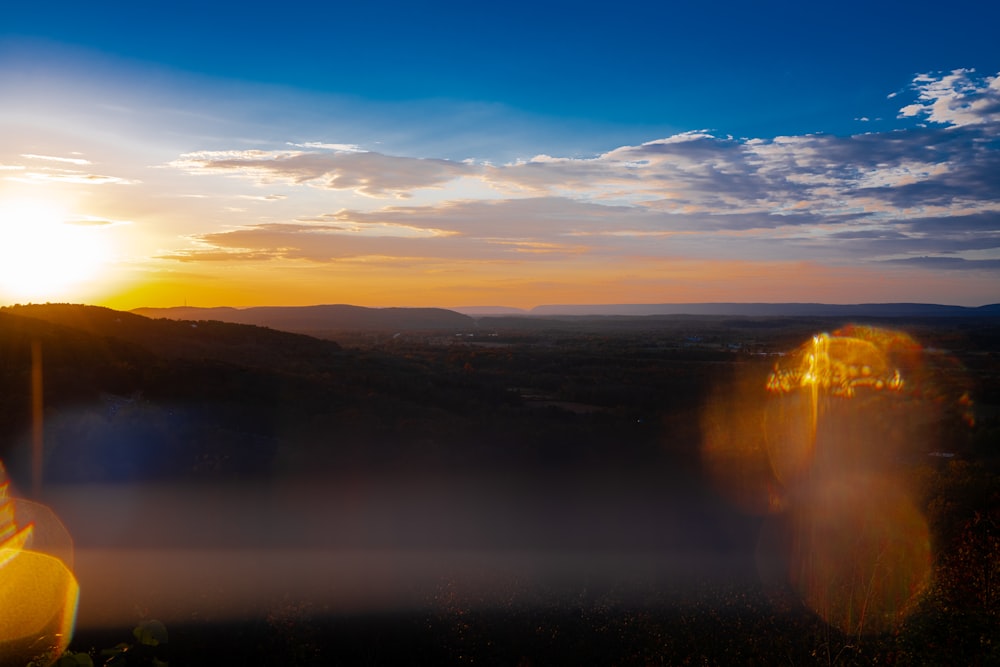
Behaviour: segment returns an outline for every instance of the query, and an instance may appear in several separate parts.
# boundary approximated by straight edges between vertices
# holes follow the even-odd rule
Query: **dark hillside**
[[[23,476],[27,462],[31,343],[41,341],[45,377],[47,476],[55,480],[84,481],[317,473],[335,469],[556,468],[648,463],[663,456],[664,424],[686,425],[673,431],[672,442],[691,463],[697,440],[692,421],[667,416],[696,408],[699,389],[720,371],[729,356],[688,354],[680,366],[675,356],[643,353],[628,343],[610,348],[592,360],[590,337],[565,340],[558,349],[486,349],[462,342],[431,345],[392,339],[390,345],[345,351],[333,342],[246,325],[158,320],[101,308],[63,304],[3,309],[0,323],[4,354],[2,388],[9,398],[0,414],[0,456]]]
[[[71,304],[40,304],[2,308],[0,312],[55,324],[110,341],[123,341],[142,347],[162,358],[195,359],[210,359],[229,363],[285,370],[298,369],[310,372],[323,367],[325,359],[341,350],[336,343],[259,326],[211,321],[152,320],[142,316],[101,307]]]

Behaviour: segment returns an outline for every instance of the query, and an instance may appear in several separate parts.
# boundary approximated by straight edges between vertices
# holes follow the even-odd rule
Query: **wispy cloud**
[[[93,164],[90,160],[80,157],[70,157],[28,153],[21,153],[18,157],[24,160],[24,164],[0,164],[0,171],[15,172],[6,176],[7,180],[22,182],[45,183],[43,182],[91,185],[103,185],[107,184],[132,185],[140,182],[135,179],[96,173],[86,171],[65,166],[54,166],[47,163],[59,165],[71,165],[79,167],[88,167]]]
[[[132,224],[132,221],[120,220],[114,220],[92,216],[79,216],[77,217],[71,217],[65,221],[69,224],[87,227],[113,227]]]
[[[194,173],[229,173],[251,177],[260,183],[285,182],[311,185],[332,190],[349,190],[372,197],[406,197],[414,189],[438,187],[456,178],[474,173],[476,169],[468,164],[441,159],[401,157],[359,150],[337,144],[308,144],[310,150],[265,151],[261,150],[219,151],[203,151],[182,155],[170,165]]]
[[[958,257],[940,256],[920,256],[889,260],[890,262],[941,270],[982,271],[995,271],[1000,270],[1000,259],[993,259],[977,260]]]
[[[92,164],[89,160],[81,158],[52,156],[35,154],[32,154],[22,154],[21,156],[28,159],[64,163],[78,165],[88,165]]]
[[[259,201],[279,201],[287,199],[287,195],[271,194],[266,195],[238,195],[238,198]],[[192,194],[187,196],[193,196]]]
[[[11,180],[34,182],[47,182],[92,185],[133,185],[139,183],[138,180],[100,174],[91,174],[67,171],[30,171],[20,175],[7,177]]]
[[[446,261],[521,261],[528,255],[576,254],[587,250],[579,241],[562,243],[504,236],[487,236],[467,237],[398,225],[395,231],[383,225],[377,234],[358,233],[353,225],[289,224],[265,224],[197,236],[197,247],[169,257],[186,261],[206,259],[213,261],[226,257],[239,258],[301,260],[324,262],[370,258]]]

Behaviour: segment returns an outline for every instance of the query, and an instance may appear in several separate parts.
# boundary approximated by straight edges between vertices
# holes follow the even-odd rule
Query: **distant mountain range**
[[[437,308],[372,308],[349,305],[316,305],[312,306],[234,308],[226,307],[203,308],[191,307],[156,308],[141,308],[130,311],[135,314],[155,319],[161,318],[177,320],[210,321],[255,325],[280,330],[319,335],[339,331],[405,331],[469,329],[475,325],[471,317],[452,310]]]
[[[480,306],[451,309],[437,308],[375,308],[347,305],[331,305],[235,308],[227,307],[201,308],[197,307],[139,308],[130,312],[147,318],[189,321],[211,321],[251,325],[327,338],[343,332],[393,332],[468,331],[502,317],[508,325],[520,319],[610,317],[695,316],[883,318],[1000,317],[1000,304],[973,307],[912,303],[878,303],[850,305],[811,303],[665,303],[650,304],[542,305],[529,310],[496,306]]]
[[[863,317],[942,317],[965,316],[1000,316],[1000,303],[977,307],[914,303],[875,303],[842,305],[838,304],[808,303],[668,303],[662,304],[549,305],[537,306],[525,314],[552,316],[612,315],[624,316],[673,315],[771,316]]]
[[[477,321],[497,317],[639,317],[673,315],[770,317],[866,317],[899,318],[1000,316],[1000,304],[973,307],[912,303],[877,303],[848,305],[813,303],[666,303],[650,304],[542,305],[529,310],[496,306],[481,306],[450,309],[436,308],[373,308],[349,305],[331,305],[235,308],[227,307],[200,308],[196,307],[139,308],[130,312],[150,318],[193,321],[214,321],[261,326],[274,329],[322,336],[337,332],[354,331],[406,332],[423,331],[459,331],[474,328]]]

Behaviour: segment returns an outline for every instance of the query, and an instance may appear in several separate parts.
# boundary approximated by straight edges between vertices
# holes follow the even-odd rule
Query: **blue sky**
[[[994,44],[1000,9],[990,3],[954,2],[946,6],[890,3],[302,3],[251,5],[232,3],[54,3],[6,7],[0,30],[0,180],[0,198],[63,202],[63,223],[88,228],[107,250],[105,264],[60,290],[116,306],[173,305],[183,299],[202,305],[343,301],[368,305],[532,305],[556,302],[755,301],[932,301],[972,305],[1000,301],[999,51]],[[6,226],[25,224],[20,205],[7,207]],[[8,299],[25,289],[7,284]]]
[[[782,133],[859,131],[853,118],[894,112],[885,95],[906,86],[914,74],[971,67],[988,74],[996,65],[995,27],[1000,11],[984,2],[922,3],[679,2],[426,3],[405,2],[259,4],[216,2],[135,3],[131,2],[72,3],[20,3],[4,9],[4,34],[55,45],[75,45],[108,55],[223,79],[269,83],[372,100],[446,99],[498,103],[533,114],[653,128],[712,129],[737,136],[771,136]]]

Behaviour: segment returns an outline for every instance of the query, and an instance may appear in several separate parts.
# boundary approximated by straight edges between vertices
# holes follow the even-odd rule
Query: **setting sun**
[[[108,257],[108,247],[101,230],[87,224],[74,221],[66,210],[58,204],[34,200],[8,200],[0,203],[0,296],[6,300],[56,300],[72,296],[81,284],[98,276]]]

